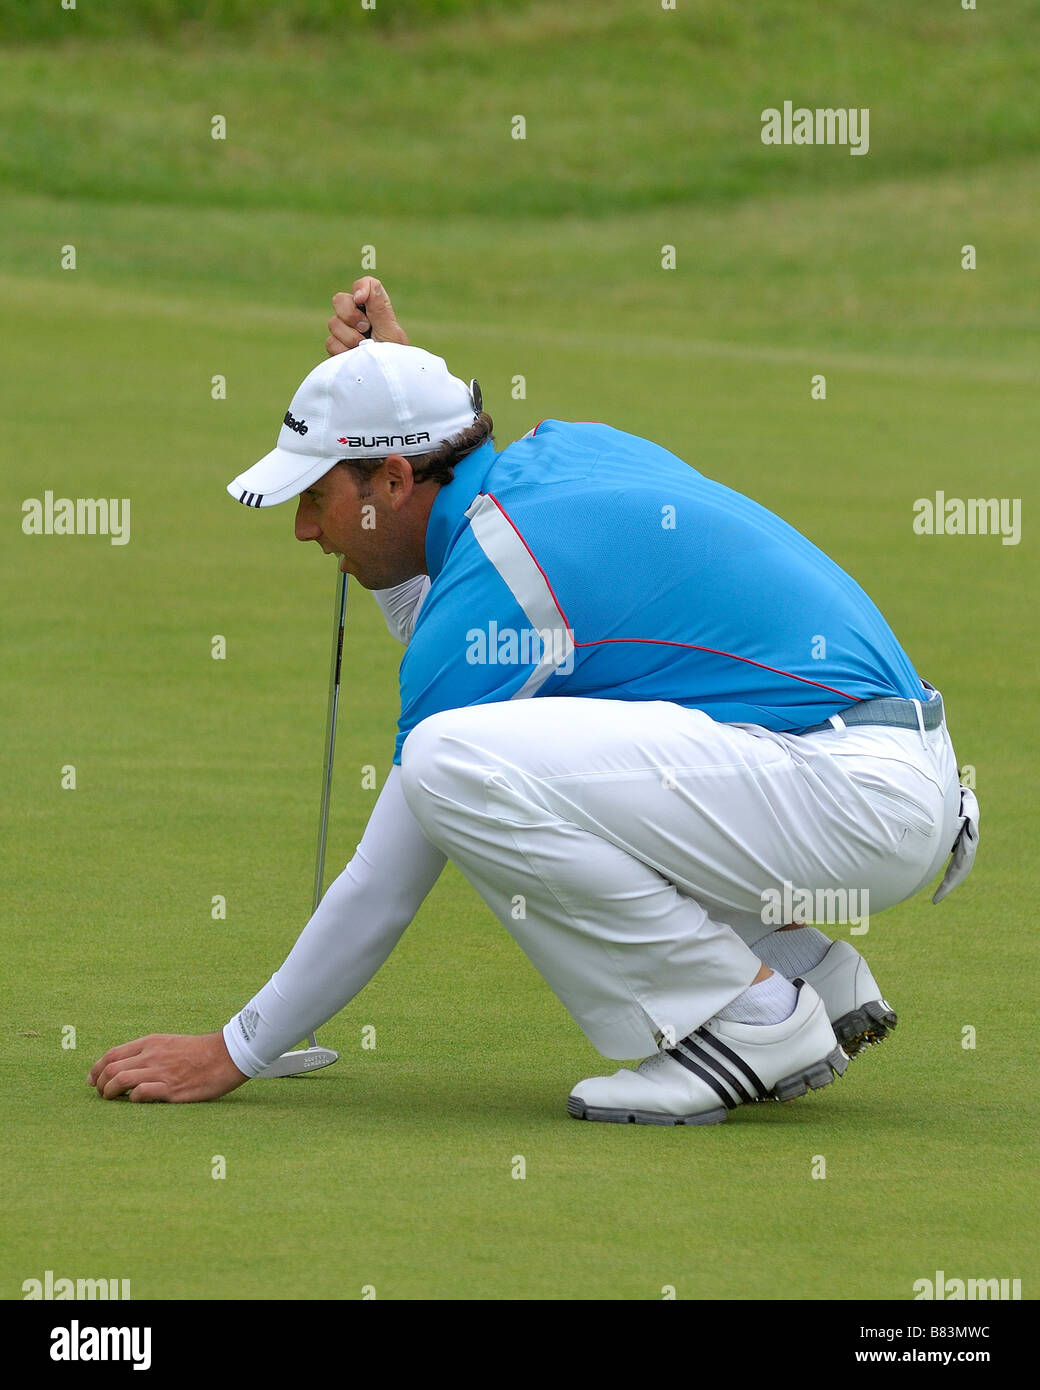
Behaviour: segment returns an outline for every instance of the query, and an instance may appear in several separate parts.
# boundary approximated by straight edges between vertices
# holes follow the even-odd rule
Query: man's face
[[[326,554],[341,554],[340,570],[354,575],[365,589],[385,589],[425,571],[425,527],[436,484],[414,484],[409,463],[400,456],[390,456],[365,484],[365,496],[359,490],[359,479],[348,468],[336,466],[299,495],[294,529],[298,541],[316,541]]]

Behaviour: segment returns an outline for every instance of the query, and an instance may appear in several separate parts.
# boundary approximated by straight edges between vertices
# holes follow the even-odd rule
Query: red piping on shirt
[[[583,648],[615,642],[627,643],[632,642],[676,646],[686,649],[699,650],[751,665],[838,695],[854,704],[854,697],[836,688],[735,654],[690,643],[675,642],[665,639],[627,638],[597,639],[586,642],[574,642],[575,648]],[[544,571],[517,527],[497,498],[489,493],[490,498],[517,535],[542,577],[567,630],[571,631],[570,625]]]
[[[554,417],[545,417],[545,419],[539,421],[533,429],[529,432],[529,436],[533,436],[537,434],[537,430],[539,429],[541,424],[546,422],[546,420]],[[576,421],[570,423],[593,423],[602,424],[605,422],[597,421]]]

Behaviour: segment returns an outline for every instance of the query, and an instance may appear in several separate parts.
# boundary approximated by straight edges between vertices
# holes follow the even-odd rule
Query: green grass
[[[439,220],[470,212],[525,219],[568,214],[609,218],[637,209],[701,207],[774,192],[832,187],[847,195],[899,177],[1026,161],[1037,151],[1040,120],[1033,97],[1040,74],[1040,15],[1029,0],[1014,0],[966,14],[953,5],[908,12],[901,0],[830,4],[826,18],[808,19],[800,0],[777,0],[756,9],[739,0],[663,12],[654,0],[602,0],[594,6],[541,3],[512,11],[492,5],[483,21],[418,22],[395,1],[369,13],[352,4],[323,36],[281,40],[266,31],[263,5],[228,10],[226,24],[180,46],[148,43],[120,5],[118,36],[81,42],[10,44],[0,56],[0,186],[117,203],[320,211],[351,220],[361,214]],[[846,148],[763,146],[761,112],[786,100],[812,107],[870,107],[871,153],[853,158]],[[84,5],[75,18],[52,13],[47,31],[57,38],[82,23],[113,28],[100,5]],[[408,27],[394,38],[369,21],[373,14],[408,17]],[[264,41],[246,45],[232,27],[255,17]],[[18,37],[29,20],[12,17],[0,30]],[[215,114],[227,119],[226,140],[210,135]],[[511,137],[515,115],[526,118],[526,139]]]
[[[176,43],[212,42],[224,38],[238,42],[260,38],[297,39],[309,36],[338,37],[345,32],[393,30],[400,35],[457,17],[486,19],[504,11],[506,0],[386,0],[367,0],[348,7],[340,0],[123,0],[119,3],[79,4],[67,9],[68,0],[51,7],[27,8],[16,0],[0,0],[0,27],[7,36],[20,40],[55,42],[74,38],[97,39],[135,35]],[[512,0],[512,8],[530,8],[525,0]]]
[[[195,29],[163,49],[147,40],[169,8],[139,6],[123,35],[66,43],[26,19],[3,54],[4,305],[5,453],[1,699],[10,714],[0,756],[3,918],[8,960],[0,995],[5,1217],[0,1296],[17,1299],[30,1276],[128,1276],[134,1298],[348,1298],[579,1299],[734,1298],[909,1298],[919,1277],[1017,1276],[1036,1294],[1031,1160],[1035,825],[1037,286],[1032,270],[1040,161],[1033,152],[1036,17],[1025,4],[995,12],[833,5],[825,17],[779,2],[766,8],[523,7],[353,34],[349,83],[337,46],[290,32],[248,45],[222,30],[204,52]],[[544,416],[599,419],[650,437],[778,511],[846,567],[876,599],[920,671],[943,690],[959,760],[977,767],[984,839],[973,877],[938,909],[924,895],[872,921],[867,954],[903,1019],[896,1036],[817,1097],[735,1113],[723,1127],[690,1131],[574,1124],[563,1111],[570,1086],[605,1066],[485,907],[451,867],[371,986],[321,1032],[342,1062],[303,1082],[253,1083],[212,1107],[102,1105],[82,1083],[97,1054],[148,1031],[205,1031],[221,1025],[277,967],[308,915],[334,572],[291,538],[292,508],[255,513],[232,505],[224,483],[271,446],[289,394],[322,353],[329,295],[353,280],[366,242],[413,338],[480,380],[503,446]],[[352,588],[329,854],[330,871],[350,858],[373,802],[361,769],[390,766],[399,653],[370,597]],[[762,148],[758,110],[787,95],[810,104],[872,105],[871,155]],[[1023,498],[1023,542],[912,535],[912,503],[935,492]],[[21,502],[50,488],[58,495],[131,497],[132,541],[21,535]],[[507,139],[514,111],[530,116],[526,143]],[[212,112],[228,114],[229,141],[208,139]],[[827,374],[827,401],[809,400],[812,373]],[[978,246],[978,271],[959,269],[964,243]],[[661,245],[677,246],[677,269],[659,269]],[[210,399],[212,375],[227,376],[227,400]],[[227,897],[227,921],[210,918],[212,895]],[[228,638],[227,661],[209,658],[216,633]],[[77,270],[59,270],[65,244],[76,245]]]

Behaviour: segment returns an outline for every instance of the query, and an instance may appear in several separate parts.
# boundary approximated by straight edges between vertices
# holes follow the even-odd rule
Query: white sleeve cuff
[[[242,1017],[241,1012],[227,1023],[222,1030],[224,1041],[231,1059],[235,1066],[248,1077],[255,1077],[268,1063],[256,1057],[247,1046],[244,1037],[244,1026],[241,1021]]]

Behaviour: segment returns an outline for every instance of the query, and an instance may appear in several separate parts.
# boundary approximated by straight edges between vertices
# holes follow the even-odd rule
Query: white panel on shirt
[[[479,494],[464,514],[470,519],[472,533],[489,561],[510,590],[535,630],[539,633],[542,647],[541,659],[524,684],[511,698],[527,698],[535,694],[556,669],[569,661],[574,650],[573,635],[565,623],[545,577],[522,539],[490,495]]]

